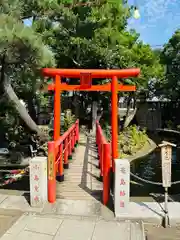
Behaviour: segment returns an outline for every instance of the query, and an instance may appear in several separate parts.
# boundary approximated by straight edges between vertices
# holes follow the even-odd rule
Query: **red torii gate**
[[[60,128],[61,106],[61,92],[64,91],[111,91],[111,106],[112,110],[111,115],[112,139],[112,160],[118,158],[118,91],[128,92],[137,90],[135,86],[129,85],[118,84],[118,78],[137,77],[141,70],[137,68],[127,69],[103,70],[105,69],[62,69],[44,68],[42,71],[44,76],[47,76],[55,78],[55,80],[53,84],[48,85],[48,90],[55,91],[54,102],[54,141],[58,140],[60,133]],[[80,85],[69,85],[65,83],[61,83],[61,77],[74,78],[80,78]],[[102,85],[92,85],[92,78],[110,78],[113,80],[109,83]],[[114,161],[112,161],[112,166],[114,171]]]

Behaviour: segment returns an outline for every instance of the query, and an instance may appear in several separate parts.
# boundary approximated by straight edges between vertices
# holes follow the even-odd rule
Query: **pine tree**
[[[26,124],[28,128],[35,132],[42,137],[42,133],[35,122],[33,120],[26,109],[21,103],[14,89],[18,89],[18,92],[22,92],[24,94],[28,93],[27,89],[29,89],[29,93],[33,92],[32,89],[36,87],[37,81],[38,81],[39,69],[46,66],[52,66],[54,63],[54,58],[52,52],[43,44],[42,40],[41,35],[34,31],[31,26],[26,26],[23,21],[24,19],[28,18],[27,14],[28,4],[32,7],[31,3],[32,1],[24,1],[2,0],[0,8],[0,63],[1,67],[0,78],[0,91],[1,96],[6,97],[11,105],[13,105],[16,110],[21,118]]]

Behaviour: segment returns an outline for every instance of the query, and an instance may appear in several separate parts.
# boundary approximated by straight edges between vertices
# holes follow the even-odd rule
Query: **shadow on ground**
[[[102,197],[103,191],[101,190],[91,190],[91,189],[87,187],[87,179],[88,175],[89,175],[101,184],[102,184],[102,182],[100,178],[100,175],[98,176],[89,171],[88,170],[88,164],[91,164],[93,167],[98,168],[99,163],[98,165],[97,148],[94,142],[94,141],[93,137],[89,136],[90,137],[87,137],[86,147],[84,156],[83,169],[81,180],[81,182],[79,186],[85,191],[93,197],[99,202],[102,202]],[[111,198],[110,200],[107,207],[111,210],[113,210],[113,202]],[[91,160],[88,159],[93,159],[93,163]],[[100,174],[100,171],[99,172]]]

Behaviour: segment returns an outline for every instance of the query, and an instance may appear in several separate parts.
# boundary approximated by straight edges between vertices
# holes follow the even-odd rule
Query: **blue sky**
[[[24,24],[27,26],[31,26],[32,24],[32,19],[31,18],[29,19],[24,20]]]
[[[180,0],[129,0],[129,4],[136,5],[137,5],[138,8],[141,16],[141,18],[137,20],[132,18],[129,21],[129,28],[134,28],[139,34],[140,32],[140,39],[149,44],[152,46],[158,45],[162,45],[168,41],[168,40],[177,29],[180,28]]]

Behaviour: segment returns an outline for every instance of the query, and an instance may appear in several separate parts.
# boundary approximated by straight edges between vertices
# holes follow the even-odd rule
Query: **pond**
[[[157,182],[162,182],[161,156],[159,147],[150,154],[145,157],[138,159],[131,164],[131,171],[135,174],[142,178],[152,181]],[[142,182],[137,180],[133,177],[131,177],[132,182],[131,183],[131,197],[133,202],[135,200],[140,201],[138,200],[143,201],[143,200],[148,201],[153,201],[155,197],[161,197],[162,199],[164,192],[164,188],[161,186],[154,185],[150,184],[145,184]],[[180,161],[179,154],[177,148],[173,148],[172,153],[172,181],[176,181],[180,180]],[[175,196],[179,198],[180,201],[180,184],[176,184],[178,185],[172,185],[172,186],[169,190],[169,194],[173,196],[170,197],[172,198]]]

